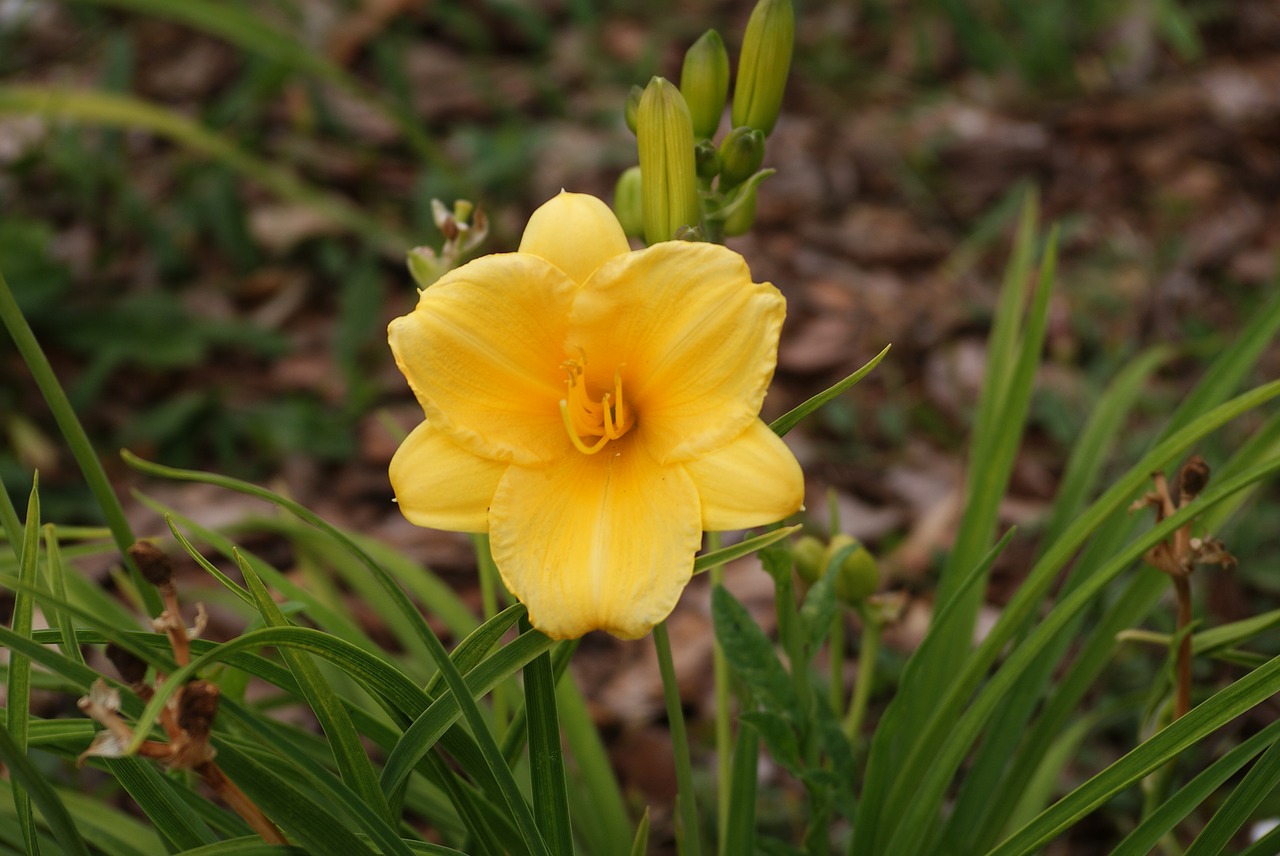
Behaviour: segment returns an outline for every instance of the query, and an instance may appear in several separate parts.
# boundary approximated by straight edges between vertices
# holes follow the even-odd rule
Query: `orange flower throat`
[[[560,400],[559,407],[569,439],[580,452],[590,455],[599,452],[609,441],[618,439],[633,427],[635,420],[630,408],[625,406],[622,388],[621,365],[615,372],[613,390],[602,395],[599,400],[593,400],[587,386],[584,374],[586,358],[584,353],[580,359],[568,359],[561,365],[567,372],[566,398]]]

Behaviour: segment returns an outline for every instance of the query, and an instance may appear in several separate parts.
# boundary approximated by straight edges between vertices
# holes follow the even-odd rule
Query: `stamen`
[[[610,405],[611,394],[607,393],[602,397],[601,403],[603,410],[603,417],[605,436],[611,439],[618,439],[621,435],[618,429],[613,410]]]
[[[607,432],[594,445],[589,447],[582,441],[575,428],[569,413],[567,400],[561,398],[559,405],[565,427],[572,444],[581,452],[588,455],[594,454],[603,449],[610,439]]]
[[[625,364],[619,365],[615,372],[615,389],[616,411],[614,415],[616,426],[623,426],[626,424],[623,401],[622,391],[621,370]]]

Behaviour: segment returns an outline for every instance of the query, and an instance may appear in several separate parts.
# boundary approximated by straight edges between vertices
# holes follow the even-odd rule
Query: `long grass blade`
[[[1011,653],[1007,660],[963,711],[945,723],[936,718],[930,721],[931,734],[922,735],[920,746],[929,746],[929,758],[922,764],[918,756],[908,759],[912,770],[927,768],[916,780],[914,790],[903,800],[904,812],[899,831],[890,842],[890,852],[912,852],[927,833],[948,784],[984,724],[1046,643],[1113,580],[1155,543],[1168,537],[1175,529],[1218,501],[1280,470],[1280,459],[1218,486],[1158,525],[1119,554],[1068,596],[1059,602],[1037,626],[1035,631]]]
[[[158,615],[162,608],[158,597],[150,586],[146,585],[126,552],[135,539],[118,498],[86,433],[28,323],[22,314],[4,277],[0,271],[0,320],[4,325],[46,402],[100,508],[135,585],[142,592],[149,614]],[[3,112],[3,95],[0,95],[0,112]]]
[[[1231,792],[1186,851],[1184,856],[1216,856],[1228,847],[1233,837],[1262,803],[1280,784],[1280,744],[1273,742],[1253,765],[1243,779]]]
[[[935,778],[942,768],[934,763],[938,750],[965,708],[970,696],[1006,644],[1027,621],[1067,560],[1099,525],[1127,503],[1140,490],[1153,471],[1160,469],[1199,439],[1238,416],[1280,395],[1280,380],[1249,391],[1205,414],[1159,444],[1074,520],[1072,525],[1035,565],[984,640],[957,672],[947,676],[944,695],[928,711],[926,723],[911,734],[908,758],[892,758],[884,750],[878,760],[874,741],[869,765],[867,793],[881,793],[871,788],[871,761],[892,765],[896,777],[883,800],[874,800],[884,816],[904,823],[908,802],[921,796],[920,784],[927,772]],[[907,698],[905,693],[899,693],[894,702]],[[1024,645],[1016,653],[1026,654]],[[858,817],[869,801],[865,799]],[[905,834],[927,831],[918,829]]]
[[[173,111],[129,95],[32,84],[0,85],[0,114],[36,115],[60,120],[145,131],[159,135],[203,157],[217,161],[286,200],[307,206],[336,224],[358,235],[390,256],[401,258],[414,243],[394,227],[374,219],[346,200],[311,186],[286,167],[263,159],[243,149],[227,138]]]
[[[0,726],[0,762],[7,767],[14,782],[15,803],[20,788],[39,809],[66,856],[89,856],[90,851],[77,829],[67,809],[43,775],[31,761],[7,728]],[[29,835],[24,827],[23,834],[28,854],[40,854],[33,825]]]
[[[1196,776],[1184,786],[1161,803],[1159,807],[1117,845],[1110,856],[1145,856],[1155,850],[1163,837],[1232,777],[1248,762],[1269,746],[1274,748],[1280,738],[1280,721],[1272,723],[1232,748]]]
[[[77,0],[139,12],[150,16],[170,19],[222,38],[247,51],[335,85],[360,97],[363,102],[372,105],[393,121],[422,158],[434,168],[442,170],[456,169],[439,146],[425,133],[419,120],[327,58],[324,53],[302,43],[246,9],[233,5],[202,0],[184,0],[180,4],[162,0]]]
[[[499,747],[464,678],[450,659],[448,653],[439,639],[392,577],[376,562],[347,536],[298,503],[246,482],[200,472],[166,467],[145,461],[126,451],[121,454],[128,464],[144,472],[164,478],[208,483],[224,487],[274,503],[310,524],[327,532],[345,548],[355,554],[392,597],[397,609],[413,621],[418,634],[443,677],[482,753],[490,773],[498,784],[505,805],[530,850],[539,856],[547,853],[546,844],[510,770],[503,758]]]
[[[542,653],[524,667],[525,706],[527,713],[530,770],[534,815],[552,853],[561,856],[572,856],[573,846],[565,771],[556,701],[556,693],[550,653]],[[530,632],[532,628],[525,617],[521,622],[523,632]]]
[[[285,648],[281,652],[327,737],[343,780],[357,793],[368,809],[385,818],[390,818],[390,810],[384,794],[378,785],[378,778],[350,718],[334,692],[311,660],[294,650]],[[267,625],[277,627],[287,626],[287,620],[250,566],[241,559],[238,564],[247,586],[257,602],[259,613]]]
[[[12,620],[12,633],[23,638],[30,638],[33,632],[35,599],[33,592],[38,580],[40,505],[37,474],[29,495],[19,561],[19,581],[22,588],[15,593]],[[7,736],[12,740],[16,753],[25,753],[28,743],[30,711],[31,660],[12,650],[9,656],[9,679],[6,695],[6,712]],[[34,817],[27,789],[20,780],[12,789],[13,802],[25,844],[29,852],[39,853]]]
[[[1030,667],[1014,694],[999,709],[965,776],[940,839],[980,849],[979,830],[986,829],[990,839],[985,846],[992,844],[1002,821],[1015,806],[1024,804],[1028,794],[1008,794],[1006,803],[991,799],[1027,731],[1027,723],[1075,634],[1070,628],[1044,650],[1038,661]],[[1040,537],[1041,551],[1055,541],[1084,507],[1110,457],[1116,439],[1151,373],[1172,355],[1170,347],[1155,347],[1129,362],[1117,375],[1097,401],[1069,456],[1056,498]],[[1070,591],[1083,575],[1073,573],[1064,585],[1062,594]],[[1019,634],[1027,633],[1031,621]]]
[[[858,383],[878,365],[889,352],[891,345],[886,345],[878,354],[860,368],[827,389],[815,395],[770,423],[770,428],[779,436],[784,436],[805,418],[842,394]]]
[[[1280,691],[1280,658],[1276,658],[1222,690],[1178,719],[1060,800],[992,851],[990,856],[1009,856],[1031,853],[1115,795],[1243,713]]]

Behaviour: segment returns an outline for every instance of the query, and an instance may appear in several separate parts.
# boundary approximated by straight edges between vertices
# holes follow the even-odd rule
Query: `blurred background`
[[[403,252],[415,244],[440,245],[429,203],[466,197],[486,210],[493,228],[484,252],[514,249],[527,214],[563,187],[611,198],[614,179],[637,158],[621,112],[628,88],[658,73],[678,80],[682,53],[707,27],[719,29],[735,58],[751,2],[295,0],[190,4],[159,0],[0,0],[0,266],[123,492],[144,481],[123,469],[115,450],[273,484],[337,524],[381,539],[472,588],[468,540],[408,526],[393,506],[385,469],[401,435],[422,417],[386,349],[385,323],[416,303]],[[1100,390],[1129,359],[1156,343],[1175,349],[1144,396],[1139,419],[1157,425],[1266,294],[1275,292],[1280,230],[1280,4],[1272,0],[867,0],[858,3],[797,0],[798,42],[783,116],[769,143],[755,232],[729,243],[788,296],[789,312],[766,419],[828,386],[892,343],[892,353],[868,379],[788,436],[807,471],[811,510],[834,488],[845,527],[882,555],[890,584],[918,600],[895,643],[906,649],[928,614],[928,583],[958,518],[966,435],[984,365],[985,337],[1017,213],[1028,192],[1038,191],[1044,221],[1062,226],[1061,258],[1045,357],[1003,521],[1023,528],[995,571],[992,608],[1017,581],[1071,445]],[[17,352],[6,338],[0,344],[0,477],[20,508],[37,467],[46,519],[96,523],[95,508]],[[1240,528],[1224,535],[1242,565],[1209,589],[1215,620],[1238,619],[1280,599],[1277,530]],[[199,488],[149,485],[213,527],[246,513],[242,498]],[[659,717],[660,699],[602,686],[618,660],[599,675],[600,720]],[[652,763],[654,734],[628,727],[612,749]],[[1137,423],[1118,457],[1131,461],[1152,434]],[[1212,465],[1240,437],[1227,430],[1203,453]],[[1280,377],[1280,352],[1272,347],[1255,379]],[[1253,519],[1276,519],[1280,501],[1273,487]],[[135,509],[139,533],[162,531],[154,513]],[[631,781],[667,775],[636,762]],[[710,640],[685,645],[687,660],[706,653]],[[696,620],[686,640],[707,636]]]

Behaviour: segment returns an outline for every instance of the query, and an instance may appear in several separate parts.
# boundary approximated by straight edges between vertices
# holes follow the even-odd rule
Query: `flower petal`
[[[483,532],[488,531],[488,511],[499,482],[509,464],[480,457],[469,452],[427,422],[422,422],[403,442],[392,458],[389,475],[399,507],[406,518],[416,525],[454,531]]]
[[[776,522],[803,508],[804,484],[801,468],[789,448],[764,422],[756,418],[743,434],[721,449],[706,456],[686,463],[685,468],[696,484],[701,502],[703,529],[710,530],[742,529]]]
[[[613,442],[604,453],[592,456],[575,454],[539,470],[512,465],[501,481],[490,514],[490,546],[507,588],[528,607],[532,625],[554,639],[575,638],[598,628],[624,639],[640,638],[669,614],[690,578],[701,535],[697,491],[683,467],[658,465],[638,443]]]
[[[623,364],[623,390],[653,454],[661,462],[686,461],[718,448],[743,432],[757,416],[775,366],[778,339],[785,312],[785,300],[770,283],[754,283],[743,257],[719,245],[673,241],[607,261],[592,276],[575,298],[570,320],[569,351],[580,348],[588,355],[592,369],[606,374],[589,379],[598,388],[609,389],[616,365]]]
[[[452,272],[424,291],[414,312],[392,321],[387,332],[395,358],[433,425],[472,452],[496,460],[512,460],[528,464],[552,459],[569,447],[557,403],[564,394],[565,374],[562,366],[568,311],[576,286],[563,272],[541,258],[521,253],[484,256]]]
[[[619,222],[609,206],[592,195],[562,192],[537,209],[527,223],[518,252],[536,255],[558,267],[580,285],[604,262],[613,257],[628,253],[630,246]]]

